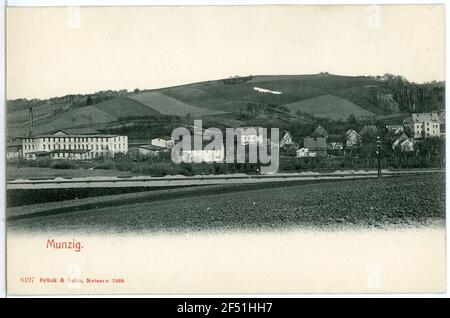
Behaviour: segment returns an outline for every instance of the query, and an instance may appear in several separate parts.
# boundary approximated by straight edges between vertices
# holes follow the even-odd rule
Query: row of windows
[[[67,158],[84,159],[88,159],[103,156],[104,154],[100,152],[91,152],[83,154],[63,153],[51,153],[50,156],[52,158]],[[33,159],[34,155],[35,154],[27,154],[27,158],[32,159]]]
[[[44,143],[43,148],[45,150],[58,149],[81,149],[94,150],[94,145],[74,145],[73,148],[72,147],[72,145],[48,145],[48,149]],[[95,150],[109,150],[109,146],[107,145],[101,145],[101,147],[98,146],[100,145],[95,145]],[[120,145],[114,144],[111,149],[115,150],[120,149]],[[123,144],[123,148],[125,148],[125,144]]]
[[[125,141],[126,137],[120,136],[118,137],[110,137],[106,138],[100,137],[48,137],[40,138],[41,140],[42,138],[44,142],[107,142],[111,139],[115,142],[120,142]],[[26,143],[32,143],[34,139],[24,139],[25,144]]]
[[[101,152],[91,152],[89,153],[82,154],[64,153],[55,153],[51,154],[51,157],[54,158],[89,158],[98,157],[104,154],[100,153]]]
[[[430,131],[430,127],[427,127],[426,128],[422,128],[424,129],[420,128],[416,129],[416,132],[421,132],[423,130]],[[438,131],[434,129],[436,129],[436,127],[432,128],[434,127],[431,127],[433,130],[434,131]]]
[[[415,133],[417,134],[415,135],[420,135],[422,132],[421,128],[419,131],[418,129]],[[438,131],[436,130],[432,130],[431,132],[434,134],[438,134]],[[430,128],[427,128],[426,131],[427,133],[431,133],[430,132]]]
[[[94,145],[74,145],[72,148],[72,145],[47,145],[43,144],[43,150],[68,149],[77,149],[94,150]],[[118,150],[125,149],[126,147],[126,143],[122,144],[122,149],[120,144],[115,144],[111,146],[111,150]],[[95,150],[110,150],[108,145],[95,145]],[[24,145],[24,150],[35,150],[35,146],[33,145]]]
[[[432,126],[431,124],[432,128],[439,128],[439,124],[432,124]],[[421,129],[421,126],[423,125],[418,125],[420,124],[416,125],[416,129]],[[426,124],[427,129],[429,127],[430,125],[430,124],[428,121]]]

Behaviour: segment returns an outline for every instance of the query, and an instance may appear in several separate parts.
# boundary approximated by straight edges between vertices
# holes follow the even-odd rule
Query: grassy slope
[[[384,114],[385,112],[372,105],[368,99],[368,87],[380,85],[380,83],[372,79],[365,77],[357,77],[330,75],[282,75],[278,76],[256,76],[251,80],[242,84],[230,85],[223,84],[219,81],[213,81],[197,83],[161,89],[159,91],[165,94],[183,102],[201,107],[237,112],[241,109],[246,109],[248,102],[257,102],[283,105],[323,95],[332,94],[345,98],[370,112],[377,114]],[[266,93],[261,93],[254,90],[254,87],[258,87],[283,92],[278,95]]]
[[[138,116],[159,116],[162,114],[157,111],[151,108],[144,105],[133,99],[125,97],[118,97],[111,100],[97,104],[93,105],[94,107],[103,111],[117,118],[131,117]]]
[[[166,95],[160,92],[150,91],[129,96],[130,98],[160,113],[166,115],[170,115],[185,116],[189,115],[194,116],[201,116],[219,114],[223,113],[223,111],[216,111],[198,107],[188,104],[172,97]]]
[[[298,81],[287,79],[268,81],[261,85],[251,82],[253,81],[235,85],[225,85],[218,81],[204,82],[181,87],[168,88],[161,91],[165,94],[192,104],[213,109],[221,109],[233,111],[239,110],[239,106],[246,106],[248,102],[259,102],[280,105],[306,98],[313,96],[317,96],[325,93],[325,90],[311,86],[302,85]],[[283,92],[279,95],[256,92],[253,87],[260,87]],[[193,88],[204,93],[200,94],[190,95],[187,93]]]
[[[353,114],[356,118],[372,117],[374,114],[347,100],[333,95],[324,95],[296,102],[285,105],[294,113],[301,111],[313,115],[317,117],[334,119],[335,120],[344,120]]]
[[[21,110],[11,111],[6,113],[6,120],[8,124],[17,124],[24,123],[28,122],[29,118],[29,109],[23,109]],[[45,116],[53,114],[54,110],[66,107],[68,106],[65,104],[44,104],[38,106],[34,108],[33,113],[34,119]]]
[[[330,182],[257,189],[243,189],[237,186],[236,191],[224,191],[220,189],[207,193],[203,187],[185,196],[180,193],[183,189],[178,189],[155,192],[146,198],[140,194],[135,196],[137,200],[128,199],[110,204],[106,201],[97,201],[84,208],[69,208],[64,212],[64,202],[58,207],[63,208],[59,213],[19,220],[9,221],[9,229],[56,232],[105,232],[172,231],[219,229],[264,229],[297,226],[325,227],[332,226],[381,226],[395,224],[403,225],[432,222],[445,219],[445,181],[443,175],[418,175],[389,178]],[[154,197],[158,192],[161,198]],[[422,191],[423,187],[430,191]]]
[[[344,89],[337,91],[334,95],[344,98],[354,103],[372,113],[379,115],[385,115],[390,113],[390,112],[374,105],[370,101],[370,88],[374,85],[367,85],[365,86],[360,86],[352,87]]]

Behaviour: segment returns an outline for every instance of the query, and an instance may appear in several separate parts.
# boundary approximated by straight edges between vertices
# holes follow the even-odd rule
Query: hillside
[[[152,121],[156,118],[163,119],[173,117],[173,123],[180,120],[190,121],[194,118],[202,118],[212,123],[228,122],[233,124],[276,123],[308,122],[314,117],[335,120],[346,120],[351,114],[360,119],[377,116],[384,118],[398,114],[411,112],[411,106],[415,111],[441,109],[443,104],[443,94],[445,87],[444,83],[418,85],[406,82],[400,77],[391,76],[383,77],[353,76],[342,76],[323,73],[308,75],[280,75],[235,77],[150,90],[120,91],[106,91],[84,95],[70,95],[43,100],[15,100],[7,102],[7,136],[21,136],[28,131],[28,108],[33,107],[35,133],[44,133],[60,128],[89,127],[103,129],[122,126],[131,128],[141,123],[136,123],[137,119]]]
[[[241,108],[245,109],[248,103],[252,102],[279,105],[284,105],[306,99],[328,94],[339,95],[340,92],[349,88],[364,90],[367,85],[382,85],[379,81],[366,77],[355,77],[320,74],[316,75],[304,75],[258,76],[254,76],[249,80],[243,83],[235,84],[225,84],[220,81],[211,81],[161,89],[159,91],[180,101],[201,107],[236,112]],[[279,92],[279,94],[258,91],[257,89]],[[369,102],[364,105],[360,105],[364,108]]]
[[[300,112],[314,115],[316,117],[327,118],[334,120],[346,120],[351,115],[361,119],[373,117],[375,114],[345,99],[332,95],[320,95],[322,96],[315,97],[292,103],[286,105],[293,113]]]
[[[36,119],[34,122],[33,132],[36,134],[41,134],[48,133],[57,129],[72,128],[87,127],[94,128],[100,125],[116,121],[117,118],[93,106],[88,106],[56,115],[52,114],[48,116]],[[7,132],[9,137],[23,136],[27,134],[29,128],[27,119],[26,123],[10,125],[7,126]]]
[[[123,118],[127,118],[141,116],[160,116],[161,114],[157,111],[131,98],[125,97],[117,97],[117,98],[93,105],[93,107],[111,115],[118,119]]]
[[[226,113],[223,111],[215,110],[211,110],[186,103],[178,99],[166,95],[166,94],[156,91],[151,91],[147,92],[130,95],[129,98],[134,100],[161,114],[166,115],[187,116],[191,116],[198,117],[196,116],[214,115]]]

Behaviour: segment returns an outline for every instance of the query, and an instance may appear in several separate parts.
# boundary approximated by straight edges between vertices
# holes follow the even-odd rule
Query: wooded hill
[[[168,117],[175,117],[184,119],[205,118],[212,122],[237,125],[243,125],[256,122],[260,124],[269,123],[275,124],[279,121],[288,121],[309,122],[315,118],[321,118],[339,121],[346,120],[352,115],[360,120],[392,117],[413,112],[436,111],[445,109],[445,82],[436,82],[421,84],[411,83],[402,77],[388,74],[381,76],[342,76],[325,73],[307,75],[280,75],[235,77],[151,90],[117,91],[103,91],[91,94],[69,95],[42,100],[36,99],[19,99],[7,101],[7,132],[9,136],[18,136],[26,134],[28,130],[28,108],[33,107],[35,133],[44,133],[57,129],[81,127],[104,128],[120,124],[130,128],[136,118],[145,119]]]

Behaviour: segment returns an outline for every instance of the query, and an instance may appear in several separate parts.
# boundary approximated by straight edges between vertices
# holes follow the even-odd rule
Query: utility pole
[[[378,178],[381,178],[381,143],[380,138],[381,137],[377,136],[377,154],[378,170]]]
[[[32,137],[33,135],[33,112],[32,105],[29,109],[29,137]]]

